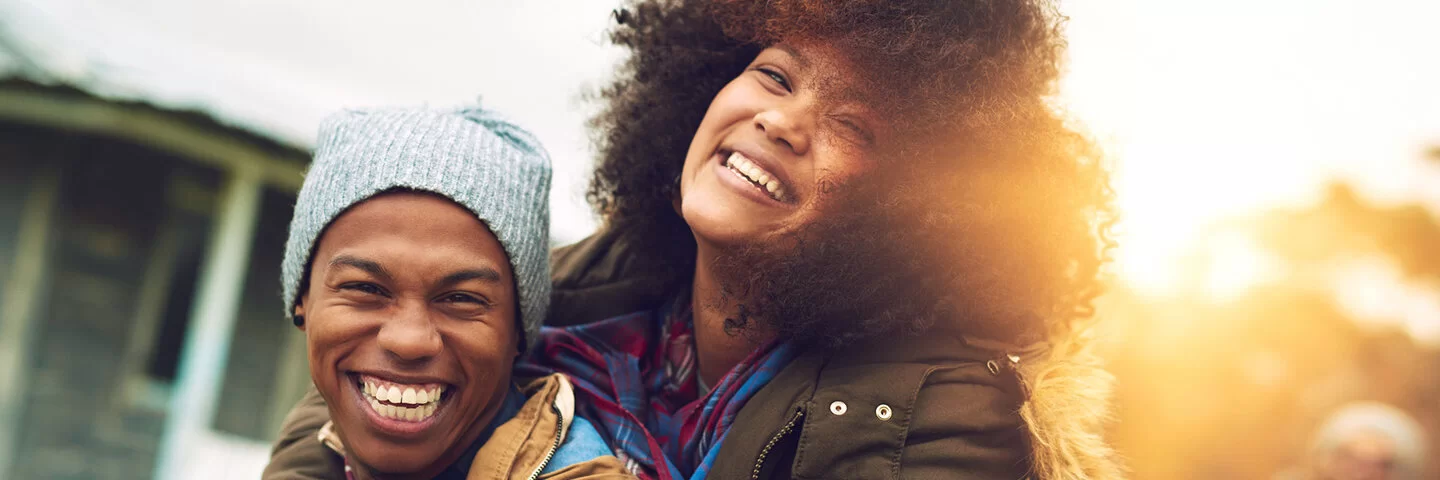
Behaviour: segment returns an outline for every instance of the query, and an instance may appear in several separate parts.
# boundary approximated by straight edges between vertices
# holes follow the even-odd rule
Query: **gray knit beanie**
[[[547,154],[532,134],[478,107],[447,110],[423,109],[391,109],[347,110],[330,116],[321,123],[317,149],[297,201],[282,266],[283,296],[287,320],[292,317],[301,284],[319,236],[333,220],[350,207],[386,190],[401,188],[440,194],[471,210],[494,233],[509,256],[518,291],[522,350],[533,343],[547,313],[551,287],[548,272],[548,198],[552,168]]]

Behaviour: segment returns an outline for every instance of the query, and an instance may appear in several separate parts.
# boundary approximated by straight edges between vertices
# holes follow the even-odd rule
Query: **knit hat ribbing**
[[[551,178],[550,158],[533,135],[485,110],[472,107],[446,110],[422,109],[389,109],[347,110],[330,116],[322,122],[314,158],[298,197],[282,264],[282,283],[286,319],[290,319],[313,249],[325,227],[348,208],[386,190],[404,188],[440,194],[471,210],[494,233],[509,257],[517,286],[522,324],[522,349],[533,343],[547,312],[551,287],[548,271],[548,196]]]

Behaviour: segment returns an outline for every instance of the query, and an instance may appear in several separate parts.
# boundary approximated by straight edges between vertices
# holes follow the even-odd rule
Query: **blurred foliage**
[[[1440,228],[1440,224],[1426,207],[1414,204],[1391,207],[1376,206],[1365,202],[1350,188],[1341,183],[1330,186],[1324,199],[1318,207],[1296,210],[1283,210],[1269,213],[1254,221],[1257,237],[1263,245],[1295,266],[1318,265],[1363,254],[1381,254],[1392,258],[1406,275],[1416,279],[1440,280]]]
[[[1320,203],[1306,208],[1274,210],[1217,226],[1216,232],[1241,232],[1282,263],[1284,273],[1235,297],[1218,299],[1198,288],[1201,269],[1182,266],[1190,280],[1181,294],[1159,297],[1145,296],[1119,285],[1100,302],[1105,353],[1118,379],[1115,407],[1119,418],[1110,434],[1139,479],[1271,478],[1276,472],[1301,462],[1315,427],[1335,407],[1353,400],[1375,400],[1393,404],[1411,413],[1436,437],[1440,430],[1440,352],[1418,343],[1400,328],[1364,328],[1338,305],[1330,278],[1346,260],[1379,256],[1392,260],[1407,280],[1440,285],[1440,221],[1421,205],[1380,206],[1365,201],[1345,185],[1333,185]],[[1435,464],[1425,478],[1440,478]],[[1440,458],[1440,449],[1433,450],[1431,458]]]

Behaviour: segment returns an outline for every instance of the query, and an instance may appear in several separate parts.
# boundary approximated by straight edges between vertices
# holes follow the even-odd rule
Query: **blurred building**
[[[257,478],[283,415],[310,385],[302,336],[281,316],[279,266],[292,206],[309,155],[296,125],[283,117],[288,99],[255,87],[280,80],[246,75],[241,64],[219,71],[202,57],[157,57],[143,46],[80,41],[12,16],[0,18],[0,479]],[[138,60],[108,61],[125,55],[154,57]]]
[[[602,42],[617,0],[395,2],[338,0],[215,2],[176,0],[0,0],[0,479],[257,478],[282,415],[309,384],[301,336],[280,315],[278,264],[290,210],[320,118],[337,108],[361,105],[457,105],[484,95],[485,106],[506,112],[537,135],[555,158],[551,240],[567,244],[588,234],[596,223],[581,194],[590,159],[583,123],[587,112],[575,98],[589,82],[607,76],[620,52]]]

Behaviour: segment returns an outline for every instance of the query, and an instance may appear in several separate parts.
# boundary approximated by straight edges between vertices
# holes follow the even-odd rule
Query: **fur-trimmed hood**
[[[1020,412],[1031,434],[1034,473],[1038,480],[1107,480],[1125,478],[1124,467],[1117,454],[1104,439],[1105,426],[1111,418],[1109,403],[1114,377],[1102,368],[1100,359],[1084,339],[1074,339],[1053,345],[1050,350],[1020,363],[1020,371],[1030,395]]]

